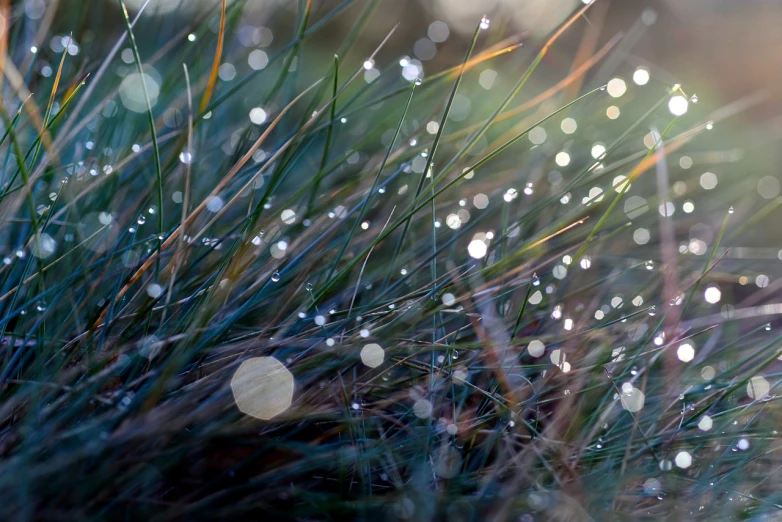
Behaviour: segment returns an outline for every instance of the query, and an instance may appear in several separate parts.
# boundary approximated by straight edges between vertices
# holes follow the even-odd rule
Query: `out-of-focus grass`
[[[9,51],[2,94],[1,313],[0,510],[4,519],[223,519],[256,516],[297,519],[598,520],[763,520],[778,510],[776,395],[779,338],[765,316],[780,313],[766,275],[728,250],[773,204],[751,217],[727,178],[721,178],[710,210],[723,205],[718,223],[696,225],[702,200],[694,196],[712,183],[688,154],[708,148],[711,131],[733,108],[705,117],[690,100],[690,112],[675,118],[667,105],[686,91],[653,78],[643,87],[632,84],[633,69],[620,64],[628,48],[620,34],[543,91],[528,84],[566,31],[590,31],[581,9],[542,48],[520,48],[514,35],[495,34],[490,19],[478,20],[471,42],[447,41],[465,52],[463,63],[416,76],[408,56],[381,63],[396,35],[378,35],[376,55],[358,43],[379,2],[346,1],[327,12],[303,0],[287,41],[280,29],[269,45],[260,29],[244,23],[244,2],[215,2],[215,9],[172,31],[163,21],[129,11],[113,46],[93,48],[79,38],[96,30],[87,5],[74,12],[31,11],[37,2],[12,3],[3,37]],[[267,421],[243,414],[235,404],[230,382],[241,362],[270,356],[285,366],[295,380],[292,404]],[[337,48],[325,52],[311,43],[343,17],[357,22]],[[762,290],[743,300],[730,291],[750,273]],[[60,16],[73,25],[73,39],[49,31]],[[383,348],[383,361],[361,357],[369,343]],[[613,77],[625,77],[628,92],[618,96]],[[259,412],[275,402],[262,395]],[[259,374],[258,387],[277,381]]]

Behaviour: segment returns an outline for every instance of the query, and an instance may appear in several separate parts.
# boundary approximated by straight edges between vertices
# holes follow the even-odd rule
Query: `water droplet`
[[[600,88],[601,91],[605,91],[607,87],[607,85],[602,85]]]
[[[422,85],[422,80],[421,78],[417,78],[414,83],[415,83],[416,86],[418,86]]]
[[[179,157],[179,161],[184,164],[191,164],[193,161],[193,154],[190,152],[185,150],[180,153]]]
[[[656,314],[656,306],[653,306],[649,308],[648,313],[651,316],[655,316]]]
[[[458,355],[458,351],[454,350],[452,353],[452,359],[458,359],[459,353]]]
[[[539,277],[535,274],[533,274],[532,281],[533,286],[539,286],[540,282],[540,281]]]
[[[768,331],[772,330],[771,329],[771,324],[769,323],[768,322],[765,326],[765,330]]]
[[[734,208],[732,205],[729,209],[729,214],[733,214],[734,212]]]
[[[648,260],[645,264],[645,268],[648,270],[653,270],[654,268],[654,263],[652,260]]]
[[[698,103],[698,96],[697,94],[693,94],[691,98],[691,102],[694,103]]]
[[[488,29],[490,25],[490,20],[485,16],[483,16],[480,22],[480,27],[483,31],[484,30]]]
[[[140,215],[137,220],[137,222],[140,226],[141,225],[145,224],[146,220],[146,218],[144,215]]]
[[[44,312],[46,309],[46,305],[45,301],[39,301],[36,307],[37,311],[42,312]]]
[[[313,289],[313,287],[312,283],[306,283],[305,287],[306,291],[311,292]]]
[[[712,130],[714,126],[713,122],[712,121],[708,121],[710,122],[707,122],[706,127],[707,130]]]
[[[274,282],[278,282],[280,279],[280,273],[277,271],[275,271],[271,276],[271,280]]]

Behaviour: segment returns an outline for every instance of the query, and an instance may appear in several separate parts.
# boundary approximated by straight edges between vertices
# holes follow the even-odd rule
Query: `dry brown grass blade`
[[[476,66],[496,57],[510,52],[522,46],[522,43],[515,42],[516,37],[509,37],[500,42],[491,46],[472,58],[463,65],[458,65],[445,70],[429,78],[428,81],[432,81],[438,78],[449,75],[454,76],[459,75],[461,70],[465,73]]]
[[[590,14],[590,22],[583,35],[579,46],[571,66],[571,72],[577,69],[593,55],[602,31],[604,22],[608,11],[609,2],[602,2],[599,6],[595,7]],[[566,99],[572,99],[577,97],[583,82],[581,77],[566,89]]]
[[[498,122],[514,117],[539,105],[564,89],[577,82],[595,65],[603,59],[620,41],[622,35],[617,35],[606,43],[600,50],[580,65],[567,76],[551,87],[515,108],[507,111],[500,115],[496,120]]]
[[[62,72],[67,54],[67,48],[63,50],[61,58],[50,94],[48,108],[53,106],[56,95],[62,75]],[[69,44],[73,41],[69,38]],[[49,110],[47,107],[47,112]],[[44,122],[45,124],[49,122]]]
[[[226,14],[227,0],[222,0],[221,9],[221,14],[217,45],[214,59],[208,83],[200,105],[200,112],[204,111],[210,102],[214,89],[222,56],[224,41],[224,37],[226,18]]]
[[[90,80],[91,74],[87,72],[81,80],[78,79],[80,75],[71,83],[65,91],[64,96],[63,94],[63,99],[67,99],[71,97],[79,86],[86,83]]]
[[[596,4],[598,0],[593,0],[586,4],[573,15],[549,38],[543,47],[540,52],[541,57],[545,55],[548,51],[564,32],[568,30],[585,12]]]
[[[666,149],[666,153],[669,155],[682,147],[691,140],[698,134],[705,129],[705,125],[688,132],[687,132],[675,137],[669,142],[664,144]],[[628,180],[632,181],[645,172],[655,166],[658,160],[654,155],[646,157],[634,168],[628,176]]]
[[[606,43],[600,50],[561,80],[554,85],[518,106],[508,110],[497,116],[494,121],[498,123],[517,116],[529,110],[539,106],[545,101],[551,98],[581,78],[593,67],[598,63],[618,44],[621,39],[621,35],[617,35]],[[476,123],[448,136],[445,141],[449,142],[461,138],[477,130],[481,125],[481,123]],[[494,142],[498,144],[504,142],[514,132],[510,132]]]

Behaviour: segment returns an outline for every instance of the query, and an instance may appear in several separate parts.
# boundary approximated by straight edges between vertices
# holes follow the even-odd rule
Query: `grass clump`
[[[535,83],[548,55],[568,31],[590,31],[583,6],[546,41],[522,47],[484,17],[464,42],[450,41],[464,59],[438,71],[395,53],[395,31],[369,39],[364,30],[381,2],[348,0],[327,8],[302,0],[294,14],[281,13],[275,33],[244,18],[252,1],[214,2],[208,8],[155,17],[118,3],[79,5],[69,15],[53,4],[34,17],[17,3],[5,5],[2,170],[1,358],[0,509],[3,519],[297,519],[528,520],[759,519],[780,507],[775,478],[778,337],[762,316],[779,311],[734,298],[730,283],[743,270],[727,253],[743,227],[725,200],[719,221],[686,238],[695,190],[712,182],[673,164],[704,142],[717,119],[698,118],[691,94],[652,78],[647,92],[622,105],[632,71],[599,69],[604,61],[627,52],[619,35],[553,83]],[[335,45],[334,34],[346,19],[356,23]],[[504,71],[486,96],[487,71]],[[95,27],[97,14],[112,22],[112,30]]]

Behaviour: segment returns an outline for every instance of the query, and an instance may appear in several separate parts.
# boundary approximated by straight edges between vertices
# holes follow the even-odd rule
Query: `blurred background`
[[[774,0],[745,0],[738,2],[727,0],[600,0],[588,17],[598,35],[596,43],[604,42],[617,33],[633,30],[635,39],[624,59],[631,63],[650,63],[659,68],[658,72],[688,85],[694,90],[727,99],[733,99],[761,86],[778,95],[781,89],[778,69],[774,67],[776,50],[782,42],[782,36],[776,29],[782,20],[782,7]],[[451,64],[453,57],[460,57],[459,48],[451,43],[454,38],[467,39],[481,16],[486,15],[504,25],[509,34],[520,34],[525,42],[541,42],[583,2],[579,0],[397,0],[380,2],[380,14],[368,22],[374,30],[363,37],[368,48],[376,43],[365,39],[369,34],[381,38],[391,26],[400,24],[395,37],[385,51],[389,53],[411,50],[418,41],[420,59],[436,68],[438,61]],[[168,26],[172,24],[171,15],[180,14],[183,24],[189,17],[216,9],[219,0],[151,0],[146,11],[149,17],[165,17]],[[249,25],[265,24],[282,30],[280,17],[287,11],[294,16],[298,8],[296,0],[269,0],[262,2],[251,2],[245,6],[244,21]],[[110,12],[117,9],[117,1],[103,0],[107,10],[95,9],[108,33],[121,28],[121,17]],[[575,29],[557,44],[561,50],[577,45],[582,35]],[[334,0],[314,1],[315,12],[327,13],[340,3]],[[434,20],[443,22],[448,26],[439,33],[427,29]],[[346,31],[355,19],[345,15],[339,20]],[[127,0],[127,4],[132,11],[144,4],[144,0]],[[26,0],[26,6],[42,6],[52,0]],[[76,0],[62,0],[63,11],[67,12],[69,3],[81,3]],[[644,28],[633,27],[646,11]],[[332,33],[334,41],[339,41],[342,31]],[[63,29],[68,28],[67,17],[62,17]]]
[[[777,96],[782,88],[775,62],[775,52],[782,39],[776,28],[782,20],[782,7],[774,0],[744,0],[740,2],[725,0],[600,0],[588,17],[598,45],[620,32],[633,32],[633,41],[623,61],[654,64],[663,79],[676,78],[694,90],[725,99],[733,99],[761,86]],[[438,63],[451,64],[461,53],[452,40],[468,38],[481,16],[486,15],[504,26],[508,34],[520,35],[527,43],[540,42],[583,2],[579,0],[397,0],[380,2],[379,15],[369,20],[370,31],[361,37],[368,48],[376,44],[370,37],[381,39],[392,26],[399,24],[396,34],[384,52],[390,54],[413,50],[418,42],[420,59],[435,70]],[[150,0],[146,9],[147,23],[138,27],[141,34],[150,29],[175,32],[192,17],[216,11],[220,0]],[[248,26],[269,26],[284,33],[286,23],[294,24],[299,2],[286,0],[263,1],[245,4],[242,22]],[[117,1],[97,0],[90,5],[96,25],[80,20],[85,41],[113,37],[123,28]],[[55,23],[65,33],[75,30],[67,13],[80,14],[81,1],[75,0],[22,0],[26,15],[39,18],[52,12],[47,6],[60,4]],[[337,42],[355,20],[347,14],[334,22],[342,30],[319,35],[325,40]],[[586,26],[568,33],[556,46],[563,52],[578,45]],[[340,3],[335,0],[315,0],[314,13],[325,14]],[[128,0],[126,4],[132,12],[144,4],[144,0]],[[440,32],[428,28],[435,20],[446,24]],[[162,26],[155,26],[155,18],[166,21]],[[645,12],[644,27],[636,27]],[[272,39],[267,36],[266,47],[272,45]],[[102,34],[92,34],[99,27]],[[242,43],[257,44],[250,39]]]

